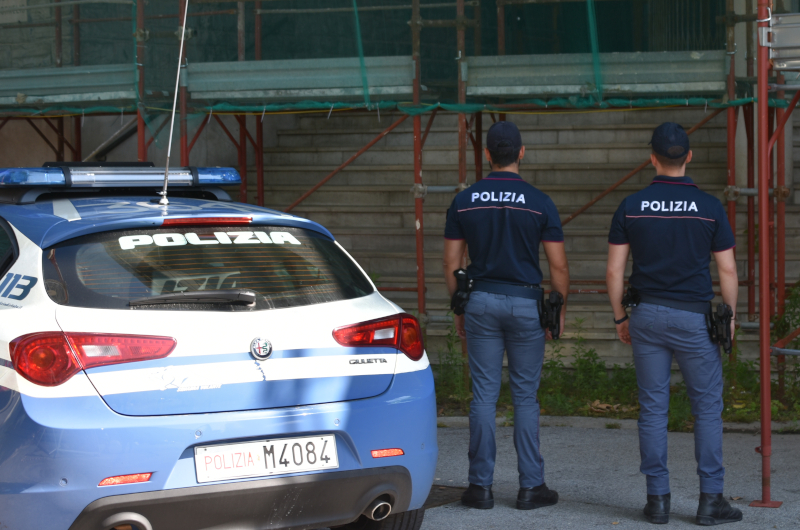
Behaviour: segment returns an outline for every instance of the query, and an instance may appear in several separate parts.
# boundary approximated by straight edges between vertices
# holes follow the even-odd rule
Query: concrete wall
[[[0,32],[0,68],[27,68],[55,66],[55,51],[54,28],[50,27],[18,28],[4,27]],[[19,23],[42,23],[54,20],[51,8],[0,13],[0,25]],[[65,24],[63,28],[64,43],[63,58],[72,57],[72,47],[71,25]],[[0,0],[0,8],[7,8],[19,6],[40,4],[51,0]]]

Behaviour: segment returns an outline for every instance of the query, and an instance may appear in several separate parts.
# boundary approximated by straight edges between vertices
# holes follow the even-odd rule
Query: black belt
[[[711,302],[690,302],[680,301],[662,298],[646,294],[640,294],[641,302],[654,305],[658,305],[671,308],[705,315],[709,313],[711,308]]]
[[[543,292],[539,285],[518,285],[482,280],[474,280],[473,291],[480,291],[495,294],[513,296],[541,301],[543,296]]]

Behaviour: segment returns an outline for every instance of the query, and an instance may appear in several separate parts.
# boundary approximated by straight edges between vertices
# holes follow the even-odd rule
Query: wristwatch
[[[617,325],[621,324],[627,320],[628,320],[629,317],[626,313],[625,316],[618,320],[614,319],[614,323]]]

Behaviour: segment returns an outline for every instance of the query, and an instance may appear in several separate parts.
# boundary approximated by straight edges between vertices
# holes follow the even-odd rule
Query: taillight
[[[402,323],[399,348],[412,360],[417,361],[421,359],[424,352],[424,347],[421,330],[418,320],[414,316],[407,314],[400,315]]]
[[[44,386],[57,386],[67,381],[75,374],[81,370],[62,332],[44,332],[25,335],[13,340],[9,345],[11,358],[14,369],[21,375],[33,383]]]
[[[172,352],[177,344],[175,338],[165,337],[129,335],[121,335],[86,333],[66,333],[67,337],[84,369],[101,366],[164,358]]]
[[[56,386],[64,383],[81,370],[99,366],[157,359],[168,356],[175,349],[176,343],[175,338],[146,336],[85,333],[44,332],[25,335],[13,340],[9,345],[12,363],[18,373],[33,383],[44,386]]]
[[[412,315],[404,313],[389,317],[333,329],[333,337],[338,343],[344,346],[388,346],[397,348],[414,361],[421,359],[424,351],[420,326],[416,318]]]

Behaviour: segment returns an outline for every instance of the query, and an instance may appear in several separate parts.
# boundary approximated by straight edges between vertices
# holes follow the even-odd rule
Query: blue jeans
[[[648,495],[662,495],[670,492],[667,464],[667,435],[671,366],[673,354],[681,370],[687,389],[694,419],[695,456],[700,483],[700,491],[704,493],[723,493],[724,469],[722,462],[722,367],[719,349],[709,338],[704,315],[651,304],[640,304],[632,313],[629,325],[639,390],[640,414],[638,423],[641,459],[640,471],[646,475]]]
[[[500,392],[504,351],[507,352],[514,411],[514,442],[518,457],[518,469],[520,477],[520,487],[529,488],[541,485],[544,481],[544,466],[539,450],[539,404],[537,396],[544,354],[545,334],[540,322],[537,300],[473,291],[465,311],[465,322],[473,391],[473,398],[470,411],[469,482],[477,485],[488,486],[492,484],[496,453],[495,430],[496,405]]]

